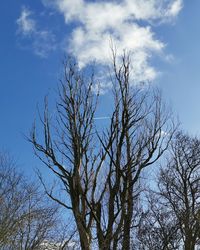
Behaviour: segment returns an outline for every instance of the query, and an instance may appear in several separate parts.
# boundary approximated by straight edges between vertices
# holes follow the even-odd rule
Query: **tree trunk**
[[[81,219],[77,219],[77,226],[79,234],[80,241],[81,247],[82,250],[91,250],[91,238],[89,233],[87,233],[85,229],[80,220]]]
[[[128,202],[127,207],[128,205],[127,213],[124,218],[124,231],[122,247],[123,250],[129,250],[130,248],[130,239],[131,225],[132,219],[133,207],[133,203],[132,199],[129,199]]]
[[[188,236],[190,237],[186,237],[185,242],[184,246],[185,244],[185,248],[183,249],[188,250],[195,250],[195,244],[193,239],[191,238],[193,237]]]

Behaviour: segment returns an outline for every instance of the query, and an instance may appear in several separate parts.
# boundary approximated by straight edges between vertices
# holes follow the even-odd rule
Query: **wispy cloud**
[[[181,10],[183,6],[183,4],[182,0],[177,0],[173,2],[170,7],[168,11],[167,15],[170,16],[174,17],[178,15],[178,14]]]
[[[154,54],[164,55],[163,51],[165,47],[165,43],[156,38],[156,36],[153,30],[152,23],[168,23],[178,15],[183,5],[182,0],[132,0],[110,1],[105,1],[101,0],[92,2],[85,0],[43,0],[44,5],[53,5],[64,16],[66,25],[70,25],[72,23],[76,23],[75,28],[72,30],[70,38],[66,46],[67,51],[72,53],[77,59],[80,67],[84,67],[93,61],[102,65],[107,65],[111,60],[110,39],[116,47],[119,58],[125,50],[132,52],[133,70],[133,74],[136,81],[150,81],[155,79],[158,73],[156,69],[150,65],[150,60]]]
[[[50,52],[56,49],[56,45],[54,33],[53,35],[52,32],[48,30],[44,30],[38,27],[38,25],[36,21],[33,17],[33,12],[29,9],[27,7],[23,7],[20,16],[17,20],[16,22],[18,26],[18,28],[17,33],[20,39],[20,43],[22,43],[21,47],[26,48],[32,49],[35,54],[41,57],[47,57]],[[25,41],[28,45],[29,46],[25,46]]]
[[[17,19],[18,31],[25,35],[30,35],[28,34],[32,33],[36,31],[36,24],[35,19],[34,21],[31,17],[32,14],[30,10],[24,7],[23,6],[22,11],[20,17]]]

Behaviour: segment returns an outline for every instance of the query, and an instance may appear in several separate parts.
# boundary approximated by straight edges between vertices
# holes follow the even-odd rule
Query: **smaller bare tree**
[[[45,240],[50,240],[54,236],[58,221],[58,206],[47,199],[44,193],[36,182],[28,181],[23,174],[19,172],[12,158],[7,153],[1,153],[0,156],[0,224],[0,249],[19,249],[24,250],[31,249],[35,249]]]
[[[159,225],[159,230],[167,228],[168,236],[170,232],[176,232],[177,239],[179,239],[179,250],[182,246],[186,250],[193,250],[199,245],[200,229],[200,172],[200,140],[197,138],[193,138],[179,131],[171,144],[170,151],[170,155],[165,166],[160,171],[157,194],[154,194],[157,200],[157,206],[154,202],[150,209],[157,221],[156,225]],[[168,219],[171,224],[168,228]],[[157,232],[156,237],[161,238]],[[170,228],[172,224],[173,228]]]
[[[148,206],[147,211],[143,212],[137,232],[138,240],[138,249],[145,250],[151,249],[154,250],[175,250],[180,249],[181,241],[181,236],[179,232],[177,224],[177,220],[175,220],[174,215],[171,210],[168,210],[160,201],[159,196],[154,192],[150,192],[147,200]]]

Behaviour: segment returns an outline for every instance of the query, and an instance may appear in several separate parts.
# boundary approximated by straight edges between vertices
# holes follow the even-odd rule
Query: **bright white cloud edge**
[[[163,51],[165,47],[164,42],[156,38],[151,26],[151,22],[156,22],[165,23],[174,20],[181,10],[183,6],[183,0],[133,0],[111,1],[97,1],[93,2],[84,0],[43,0],[44,5],[54,5],[65,18],[65,22],[68,26],[71,22],[76,22],[76,28],[74,28],[71,34],[66,50],[76,57],[80,67],[83,68],[94,61],[98,64],[103,65],[110,65],[111,55],[110,41],[112,40],[112,42],[117,49],[117,54],[119,57],[123,54],[124,50],[131,52],[132,56],[132,61],[133,67],[132,71],[135,81],[152,81],[157,77],[158,71],[149,63],[152,56],[157,54],[164,55]],[[143,21],[143,25],[138,25],[139,21]]]

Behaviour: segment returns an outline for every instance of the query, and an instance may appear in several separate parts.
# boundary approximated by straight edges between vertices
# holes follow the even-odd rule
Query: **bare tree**
[[[47,200],[36,182],[28,182],[22,173],[20,173],[11,157],[7,154],[1,152],[0,157],[0,245],[1,249],[18,249],[22,250],[35,249],[46,239],[49,239],[53,236],[58,219],[58,206]]]
[[[139,182],[141,173],[145,168],[155,163],[162,155],[167,148],[174,132],[174,128],[169,114],[162,105],[160,95],[150,93],[149,90],[133,86],[130,75],[131,71],[129,56],[123,55],[121,67],[116,66],[116,57],[113,52],[114,72],[111,76],[113,83],[113,110],[110,115],[110,123],[103,135],[96,130],[95,123],[95,115],[99,96],[94,94],[93,87],[95,83],[93,74],[89,80],[77,69],[77,65],[71,60],[64,64],[64,78],[61,82],[55,117],[51,118],[46,101],[44,114],[40,119],[43,126],[43,141],[39,141],[35,125],[31,134],[30,140],[34,147],[35,153],[41,160],[58,178],[62,185],[63,196],[57,197],[53,189],[49,190],[43,182],[46,191],[50,198],[56,201],[64,207],[72,211],[78,230],[82,249],[91,249],[93,239],[97,239],[98,249],[130,249],[131,235],[131,227],[136,223],[135,208],[140,191],[140,186]]]
[[[138,245],[137,244],[138,249],[145,250],[151,249],[154,250],[175,250],[180,249],[181,241],[181,236],[179,230],[177,226],[177,221],[174,217],[174,215],[171,210],[167,209],[165,205],[163,205],[158,196],[154,192],[150,192],[147,202],[148,202],[148,210],[142,213],[140,224],[137,231]]]
[[[18,209],[19,211],[21,207],[21,201],[24,197],[23,198],[23,193],[19,193],[18,186],[20,186],[22,176],[18,174],[17,173],[12,167],[13,167],[13,162],[10,157],[6,154],[1,153],[0,158],[0,205],[1,209],[0,218],[0,246],[2,247],[5,243],[9,241],[9,236],[14,232],[15,234],[16,230],[17,220]],[[13,196],[15,201],[13,204]]]
[[[162,206],[163,210],[160,210],[160,216],[165,216],[165,214],[170,214],[171,222],[176,223],[177,239],[179,234],[181,239],[179,246],[179,250],[182,245],[185,250],[194,250],[199,243],[200,231],[199,215],[200,207],[200,142],[198,138],[193,138],[179,131],[171,146],[171,155],[167,161],[167,165],[160,170],[160,174],[158,186],[159,190],[156,195],[159,202]],[[166,227],[166,221],[160,221],[160,228]],[[154,206],[152,211],[156,210]]]

